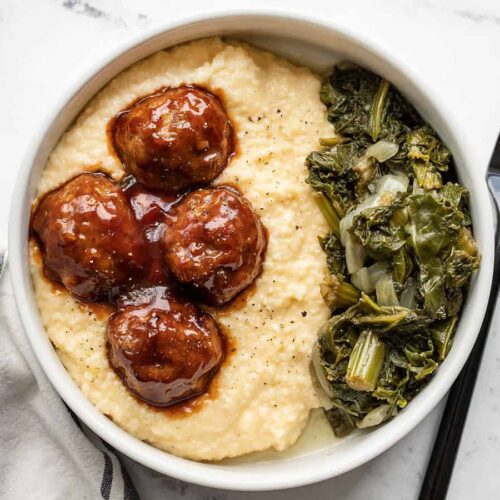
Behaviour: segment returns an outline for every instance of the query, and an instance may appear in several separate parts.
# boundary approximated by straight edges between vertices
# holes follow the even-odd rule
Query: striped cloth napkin
[[[55,392],[36,360],[20,323],[17,313],[8,272],[0,285],[0,498],[7,500],[25,500],[36,499],[53,500],[84,499],[135,500],[139,497],[125,469],[113,449],[80,423]]]

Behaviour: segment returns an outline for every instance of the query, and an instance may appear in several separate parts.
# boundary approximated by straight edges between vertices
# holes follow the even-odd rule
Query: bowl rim
[[[337,461],[332,459],[321,465],[297,470],[292,474],[269,476],[256,481],[257,474],[244,474],[207,464],[180,458],[141,442],[109,420],[86,399],[66,371],[52,347],[40,322],[34,301],[29,267],[26,263],[28,257],[26,228],[23,222],[27,202],[33,202],[27,196],[34,163],[49,128],[69,102],[104,68],[135,47],[159,35],[187,25],[239,17],[259,17],[295,21],[334,31],[354,45],[372,53],[410,79],[414,87],[441,116],[449,116],[443,106],[437,102],[416,74],[393,53],[379,45],[370,38],[335,22],[295,11],[263,8],[235,9],[178,17],[174,20],[158,24],[137,34],[114,48],[98,61],[79,73],[79,78],[62,93],[57,107],[43,120],[27,149],[25,157],[17,176],[9,218],[9,258],[10,276],[17,306],[24,329],[38,361],[56,391],[85,424],[114,447],[131,458],[161,473],[203,486],[235,490],[258,491],[296,487],[315,483],[352,470],[381,454],[407,434],[433,409],[446,393],[464,365],[476,339],[479,320],[483,317],[490,290],[493,261],[493,211],[481,205],[477,206],[482,226],[491,229],[482,231],[484,242],[482,246],[483,258],[474,313],[477,326],[475,335],[471,331],[462,339],[460,351],[456,353],[453,365],[442,366],[439,374],[433,380],[434,391],[423,392],[412,403],[411,408],[375,432],[368,433],[363,440],[369,446],[358,448],[351,456]],[[451,132],[461,146],[465,165],[474,165],[474,157],[467,138],[460,128],[450,125]],[[485,179],[472,176],[473,192],[482,198],[489,197]],[[468,329],[472,331],[472,320],[468,320]]]

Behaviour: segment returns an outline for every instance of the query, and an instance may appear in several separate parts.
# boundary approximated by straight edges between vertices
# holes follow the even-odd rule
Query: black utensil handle
[[[420,492],[419,500],[445,500],[456,457],[468,412],[481,361],[496,303],[500,278],[500,262],[499,247],[497,238],[493,276],[492,287],[484,319],[475,344],[470,356],[466,364],[451,389],[448,398]]]

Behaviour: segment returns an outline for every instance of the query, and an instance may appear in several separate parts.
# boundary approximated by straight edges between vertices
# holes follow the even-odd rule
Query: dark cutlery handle
[[[445,500],[457,453],[460,443],[483,353],[497,300],[500,277],[500,250],[498,233],[498,227],[497,232],[492,286],[486,312],[475,345],[467,362],[451,389],[448,398],[420,492],[419,500]]]

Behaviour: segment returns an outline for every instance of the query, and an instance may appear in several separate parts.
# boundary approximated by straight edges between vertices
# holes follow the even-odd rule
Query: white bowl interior
[[[446,119],[445,114],[421,88],[417,80],[403,64],[354,37],[329,26],[289,17],[262,15],[236,15],[227,17],[199,19],[163,29],[130,44],[121,55],[111,58],[85,83],[75,88],[61,100],[61,108],[42,129],[27,157],[16,190],[11,215],[10,238],[11,273],[19,310],[26,330],[39,361],[56,389],[75,412],[86,424],[112,445],[141,463],[166,474],[199,484],[222,488],[248,490],[268,490],[303,485],[325,479],[347,471],[374,457],[391,446],[420,422],[444,395],[459,372],[473,344],[489,293],[493,251],[493,221],[484,180],[474,175],[473,159],[466,142]],[[473,281],[456,336],[455,345],[436,376],[422,393],[394,420],[375,430],[355,435],[334,445],[326,445],[292,457],[267,461],[245,461],[234,463],[197,463],[170,455],[139,441],[119,428],[94,408],[84,397],[65,370],[53,349],[42,327],[35,303],[29,271],[27,244],[30,207],[38,180],[50,152],[66,129],[93,95],[114,76],[134,62],[154,52],[189,40],[214,35],[221,35],[248,41],[322,73],[330,70],[334,62],[343,59],[354,61],[384,76],[397,86],[435,128],[453,151],[461,180],[470,190],[475,233],[483,255],[482,269]]]

